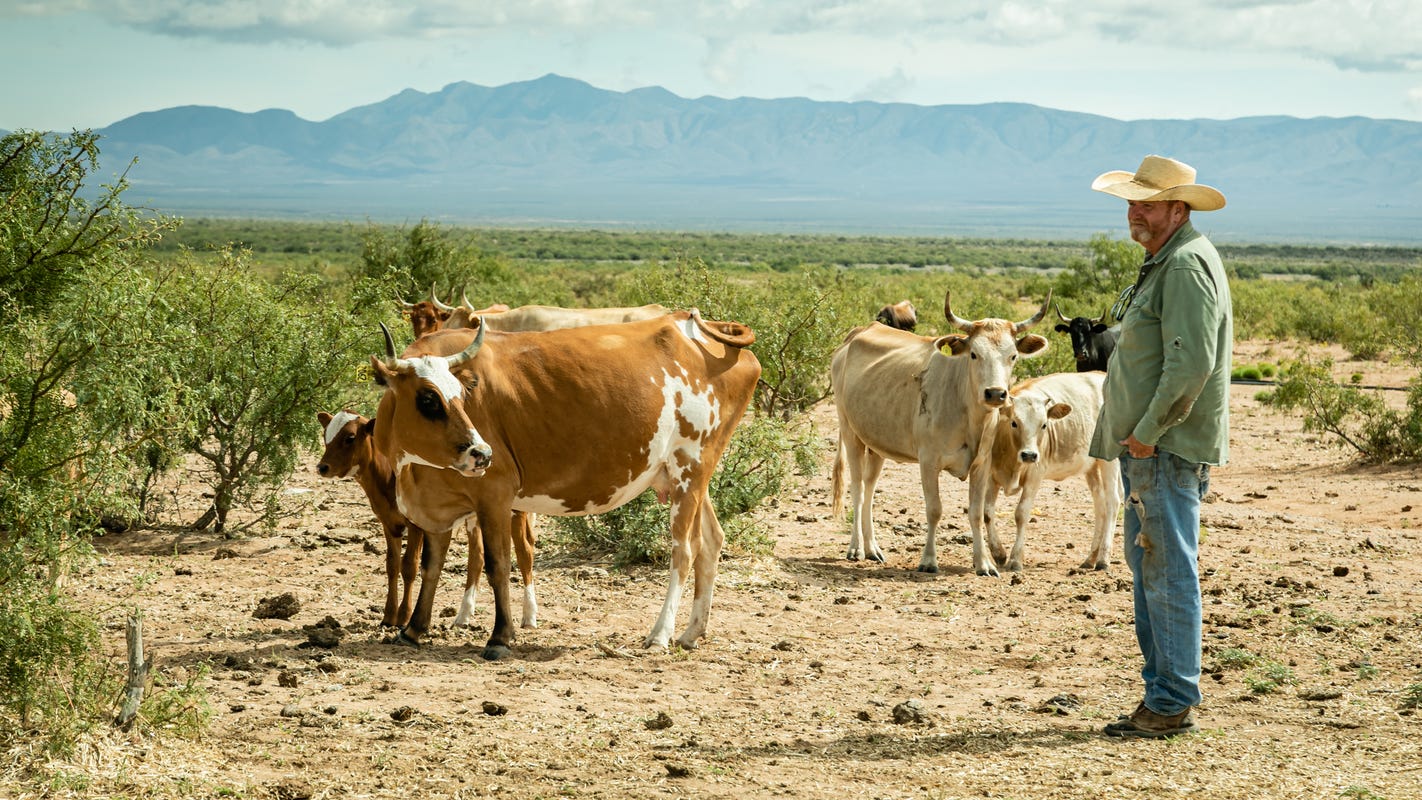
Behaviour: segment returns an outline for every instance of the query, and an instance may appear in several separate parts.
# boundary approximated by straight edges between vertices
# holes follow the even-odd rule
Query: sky
[[[892,102],[932,105],[1019,102],[1122,119],[1228,119],[1266,115],[1385,118],[1422,121],[1422,0],[1190,0],[1180,3],[1097,0],[408,0],[0,0],[0,129],[97,129],[138,113],[183,105],[209,105],[249,112],[278,107],[315,122],[410,89],[431,93],[460,80],[492,87],[555,73],[617,92],[657,85],[678,95]]]

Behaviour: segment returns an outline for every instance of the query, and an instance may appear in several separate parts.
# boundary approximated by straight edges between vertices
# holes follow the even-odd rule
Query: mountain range
[[[1124,237],[1124,203],[1088,189],[1093,177],[1112,168],[1133,171],[1146,153],[1168,154],[1199,167],[1199,181],[1222,189],[1230,202],[1224,210],[1196,216],[1197,225],[1218,239],[1240,242],[1422,244],[1422,123],[1357,117],[1305,119],[1281,116],[1127,121],[1018,103],[925,106],[895,103],[701,97],[688,100],[656,86],[617,93],[565,77],[549,76],[491,88],[461,81],[432,94],[410,90],[314,123],[282,109],[245,113],[215,107],[183,106],[135,115],[98,130],[105,174],[119,172],[135,157],[126,202],[184,216],[419,221],[497,225],[1083,239],[1098,231]]]

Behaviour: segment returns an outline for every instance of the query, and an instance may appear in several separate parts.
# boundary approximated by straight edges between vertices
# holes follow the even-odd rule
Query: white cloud
[[[309,41],[338,46],[379,39],[477,36],[504,28],[579,36],[642,30],[704,36],[723,48],[744,37],[844,34],[878,38],[911,36],[922,41],[993,43],[1009,47],[1062,39],[1156,45],[1166,51],[1276,53],[1323,60],[1345,69],[1409,70],[1422,68],[1422,5],[1414,0],[1210,0],[1173,7],[1122,0],[860,0],[669,0],[655,3],[635,0],[256,0],[0,0],[0,14],[61,14],[83,8],[121,25],[171,36],[250,42]]]

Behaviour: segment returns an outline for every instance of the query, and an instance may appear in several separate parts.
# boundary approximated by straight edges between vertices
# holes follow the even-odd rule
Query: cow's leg
[[[669,646],[681,595],[689,579],[701,545],[699,514],[700,496],[674,489],[670,498],[670,510],[671,560],[668,590],[662,609],[644,642],[644,647],[660,647],[665,648]]]
[[[382,524],[386,546],[385,561],[385,572],[387,580],[387,590],[381,624],[385,627],[398,627],[408,619],[410,588],[409,579],[406,578],[405,606],[401,608],[401,580],[403,576],[402,560],[403,544],[400,528],[387,524]]]
[[[884,558],[874,538],[872,524],[872,505],[874,489],[883,466],[883,458],[867,448],[862,441],[851,435],[843,438],[842,445],[850,476],[850,506],[852,518],[849,543],[845,558],[852,561],[868,558],[882,562]]]
[[[491,634],[482,655],[487,660],[497,660],[508,656],[516,635],[516,629],[511,621],[509,580],[512,543],[511,538],[512,513],[508,506],[491,511],[481,510],[478,515],[478,525],[482,531],[483,553],[486,577],[493,596],[495,612],[495,619]]]
[[[1021,495],[1016,505],[1014,516],[1016,528],[1016,539],[1010,556],[1005,560],[1005,567],[1008,571],[1019,572],[1023,570],[1025,559],[1025,542],[1026,532],[1036,495],[1040,488],[1043,477],[1040,470],[1031,470],[1036,474],[1027,476],[1021,488]],[[993,547],[998,550],[1001,546],[994,536]]]
[[[465,590],[461,598],[460,606],[453,624],[457,626],[469,626],[476,606],[477,590],[480,574],[484,565],[482,532],[475,522],[474,518],[470,518],[465,524],[467,547]]]
[[[522,628],[535,628],[537,624],[537,605],[533,577],[535,537],[532,527],[532,515],[523,512],[515,511],[511,520],[513,547],[520,571],[523,585],[523,605],[521,623]]]
[[[393,626],[400,627],[408,624],[413,610],[413,600],[416,577],[419,567],[425,539],[425,531],[417,526],[406,524],[404,532],[403,552],[400,560],[399,571],[403,585],[402,595]]]
[[[724,541],[724,533],[717,518],[709,494],[703,492],[700,502],[699,522],[693,531],[693,536],[700,535],[701,544],[693,565],[694,579],[694,597],[687,627],[677,641],[680,646],[686,649],[694,649],[707,630],[720,554]]]
[[[939,482],[940,470],[936,464],[931,464],[921,460],[919,466],[926,518],[926,533],[925,542],[918,571],[936,574],[939,570],[936,553],[936,530],[942,516],[942,503],[940,495]]]
[[[1107,570],[1110,565],[1110,559],[1117,519],[1122,500],[1122,492],[1118,470],[1114,470],[1111,463],[1094,459],[1085,475],[1093,500],[1094,521],[1093,534],[1090,551],[1085,561],[1080,565],[1082,569]]]
[[[420,559],[420,589],[418,599],[409,620],[396,639],[397,643],[418,646],[421,639],[430,629],[434,599],[450,540],[451,529],[438,532],[426,531]]]
[[[975,573],[979,575],[998,577],[999,573],[995,561],[989,554],[984,542],[984,520],[982,514],[968,514],[973,542],[973,560]],[[991,477],[976,468],[969,473],[969,498],[977,496],[985,497]],[[979,507],[983,507],[987,504],[983,502]]]

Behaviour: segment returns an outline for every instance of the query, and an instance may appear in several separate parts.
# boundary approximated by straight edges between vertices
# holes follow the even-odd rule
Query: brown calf
[[[387,592],[381,625],[400,628],[408,623],[411,614],[414,580],[424,543],[424,530],[410,523],[397,508],[394,475],[389,463],[373,446],[375,421],[347,410],[334,415],[319,411],[317,417],[324,433],[325,449],[316,470],[323,477],[335,479],[353,477],[362,488],[385,533]],[[523,627],[535,627],[537,611],[532,569],[535,539],[528,515],[516,512],[512,521],[512,538],[524,584]],[[472,613],[479,576],[483,563],[483,541],[477,530],[468,530],[468,558],[465,590],[455,624],[466,626]]]

